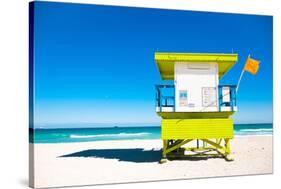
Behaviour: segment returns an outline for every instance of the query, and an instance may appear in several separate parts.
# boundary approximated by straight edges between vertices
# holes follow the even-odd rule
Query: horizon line
[[[29,129],[82,129],[99,128],[132,128],[137,127],[135,128],[140,127],[161,127],[161,125],[151,125],[147,126],[143,125],[136,126],[122,125],[117,125],[115,126],[100,126],[94,127],[96,126],[82,127],[44,127],[40,126],[38,127],[29,127]],[[266,124],[272,124],[273,126],[273,123],[268,123],[268,122],[266,123],[234,123],[234,125],[249,125]]]

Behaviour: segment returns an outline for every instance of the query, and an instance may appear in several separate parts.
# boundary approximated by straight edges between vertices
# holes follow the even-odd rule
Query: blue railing
[[[238,86],[234,85],[219,85],[218,87],[219,91],[218,89],[219,95],[219,111],[221,111],[221,108],[224,107],[231,107],[231,111],[234,111],[234,107],[235,107],[237,103],[236,98],[236,87]],[[224,97],[228,96],[229,94],[229,99],[225,101],[224,102]],[[224,92],[227,94],[223,94],[223,90],[229,91],[228,92]]]
[[[160,112],[162,112],[162,107],[175,107],[175,89],[174,85],[156,85],[156,107],[158,107],[160,108]]]
[[[174,112],[175,110],[175,86],[173,85],[157,85],[155,86],[156,90],[156,107],[159,107],[159,111],[162,112],[162,108],[165,107],[172,107]],[[218,111],[222,111],[222,107],[230,107],[230,111],[234,111],[234,107],[236,106],[236,85],[219,85],[218,88],[219,102]]]

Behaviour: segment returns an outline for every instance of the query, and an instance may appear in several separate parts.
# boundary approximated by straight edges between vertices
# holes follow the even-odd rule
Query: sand
[[[217,158],[194,160],[177,160],[169,161],[164,164],[157,163],[161,158],[161,154],[162,140],[136,140],[85,142],[78,143],[36,144],[33,146],[35,155],[34,162],[34,187],[55,187],[60,186],[83,185],[132,182],[180,179],[239,175],[262,174],[267,174],[272,173],[272,136],[249,136],[245,137],[236,137],[232,140],[231,145],[232,154],[235,160],[230,163],[221,158]]]

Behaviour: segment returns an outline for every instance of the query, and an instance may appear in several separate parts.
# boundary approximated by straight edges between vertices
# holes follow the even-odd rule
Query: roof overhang
[[[156,52],[154,56],[154,58],[160,73],[163,80],[173,80],[174,78],[174,66],[175,62],[186,63],[190,62],[191,63],[218,63],[219,73],[219,78],[226,74],[237,61],[238,59],[238,55],[236,54],[210,53],[170,53]]]

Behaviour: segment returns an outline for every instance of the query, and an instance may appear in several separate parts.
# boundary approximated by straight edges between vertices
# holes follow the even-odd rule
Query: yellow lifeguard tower
[[[232,115],[237,111],[236,102],[236,85],[220,85],[219,81],[231,68],[236,63],[238,58],[238,54],[189,53],[166,53],[156,52],[154,58],[161,76],[162,80],[173,80],[173,84],[163,85],[156,85],[156,112],[162,118],[161,127],[161,138],[163,141],[163,159],[159,162],[165,162],[167,158],[198,157],[223,157],[227,160],[233,160],[230,156],[230,141],[233,137],[234,133]]]

